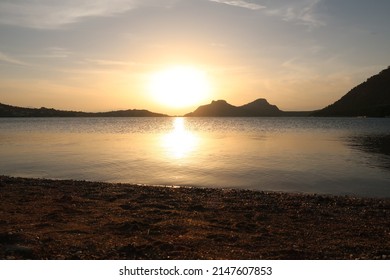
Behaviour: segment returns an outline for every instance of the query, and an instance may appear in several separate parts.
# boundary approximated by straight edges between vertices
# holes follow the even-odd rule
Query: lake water
[[[340,118],[35,118],[2,118],[0,122],[0,175],[62,179],[71,179],[175,186],[222,187],[231,187],[272,191],[337,194],[352,194],[360,196],[390,197],[390,119]]]

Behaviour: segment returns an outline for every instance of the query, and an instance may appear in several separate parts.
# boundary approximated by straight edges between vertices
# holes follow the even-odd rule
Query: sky
[[[192,112],[200,105],[209,103],[213,100],[223,99],[236,106],[248,103],[258,98],[266,98],[269,103],[277,105],[281,110],[313,110],[322,108],[334,102],[354,87],[390,65],[390,16],[390,1],[384,0],[199,0],[0,0],[0,103],[26,107],[44,107],[68,110],[80,110],[93,112],[126,109],[142,109],[174,115]],[[191,68],[201,72],[208,84],[207,94],[192,103],[179,106],[163,103],[150,92],[152,76],[178,66]],[[188,90],[194,87],[189,81]],[[187,92],[185,86],[180,89]]]

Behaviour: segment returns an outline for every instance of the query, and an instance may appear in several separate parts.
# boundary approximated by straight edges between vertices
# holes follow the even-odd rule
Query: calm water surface
[[[143,184],[212,187],[231,187],[278,191],[338,194],[352,194],[362,196],[390,197],[390,119],[328,118],[46,118],[28,119],[10,118],[0,120],[0,174],[14,176],[93,180]]]

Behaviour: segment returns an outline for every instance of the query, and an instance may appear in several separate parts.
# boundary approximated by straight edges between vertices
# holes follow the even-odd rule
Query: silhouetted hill
[[[341,98],[341,99],[321,110],[314,112],[313,116],[358,116],[381,117],[390,116],[390,67],[373,76],[363,83],[354,88]]]
[[[7,105],[0,103],[0,117],[161,117],[168,116],[163,114],[155,113],[145,110],[126,110],[106,112],[92,113],[83,112],[75,111],[65,111],[53,109],[49,109],[44,107],[38,109],[36,108],[26,108]]]
[[[217,101],[212,101],[212,103],[208,105],[203,105],[199,107],[193,112],[185,115],[186,116],[231,116],[235,114],[237,107],[234,106],[229,104],[224,100],[219,100]]]
[[[168,117],[168,115],[157,113],[151,112],[147,110],[143,110],[133,109],[131,110],[123,110],[106,112],[96,113],[89,113],[87,114],[92,114],[93,116],[100,117]]]
[[[249,117],[272,116],[282,116],[283,112],[279,110],[277,106],[269,104],[266,99],[259,99],[242,106],[234,106],[228,103],[224,100],[212,101],[211,104],[205,105],[198,107],[194,112],[184,115],[191,117]]]
[[[278,116],[284,113],[277,107],[277,106],[269,104],[267,100],[262,98],[254,101],[245,105],[238,107],[241,112],[242,116]]]

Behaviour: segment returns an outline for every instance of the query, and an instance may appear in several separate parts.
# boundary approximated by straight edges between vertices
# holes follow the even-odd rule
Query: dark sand
[[[126,184],[115,184],[92,182],[46,180],[0,177],[0,259],[280,259],[390,259],[390,199],[376,199],[278,193],[225,189],[172,188],[138,186]]]

